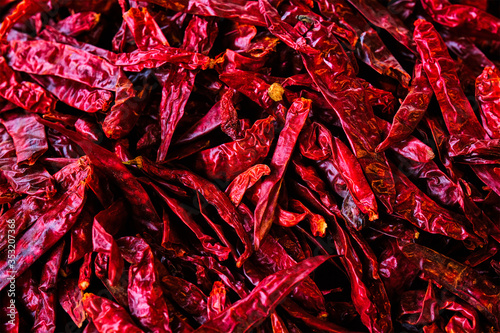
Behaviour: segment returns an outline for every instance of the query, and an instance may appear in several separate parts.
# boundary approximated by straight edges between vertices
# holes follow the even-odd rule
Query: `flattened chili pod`
[[[377,151],[382,151],[393,144],[397,143],[406,138],[412,133],[424,115],[430,102],[433,92],[425,75],[422,66],[416,66],[415,73],[410,90],[395,115],[393,121],[389,134],[376,148]]]
[[[113,332],[142,333],[144,332],[137,327],[125,309],[119,305],[105,298],[97,296],[91,293],[86,293],[82,300],[84,308],[99,332]]]
[[[312,105],[312,100],[301,98],[295,100],[288,110],[284,127],[280,133],[276,147],[270,164],[271,174],[263,179],[257,190],[260,195],[254,213],[254,244],[255,250],[259,248],[261,242],[268,232],[274,220],[278,197],[286,170],[300,133],[310,112]]]
[[[85,203],[87,183],[92,174],[92,166],[88,157],[82,157],[76,163],[78,167],[73,178],[73,186],[62,196],[58,205],[49,210],[38,219],[16,242],[14,264],[9,264],[8,260],[3,260],[0,266],[0,290],[4,288],[9,282],[8,278],[13,270],[18,277],[21,274],[46,252],[71,229]]]
[[[418,265],[425,275],[444,287],[451,292],[460,297],[473,306],[478,310],[499,329],[500,327],[500,287],[496,285],[483,275],[471,268],[441,254],[429,248],[413,243],[400,244],[402,250],[406,257],[414,263]]]
[[[209,203],[215,207],[224,221],[234,228],[237,234],[245,246],[245,250],[237,260],[237,265],[240,266],[251,254],[253,250],[249,237],[242,225],[242,220],[240,215],[231,201],[226,194],[221,191],[217,186],[205,179],[187,170],[165,168],[150,161],[143,157],[138,157],[133,160],[129,161],[128,164],[136,165],[147,174],[162,178],[168,181],[177,181],[181,183],[185,186],[199,192]]]
[[[492,139],[500,139],[500,70],[496,68],[486,67],[480,76],[476,79],[476,98],[480,106],[482,122],[483,122],[483,126],[488,134]]]
[[[330,258],[329,256],[318,256],[307,259],[288,269],[282,270],[262,280],[254,290],[244,298],[211,319],[195,331],[196,333],[209,332],[219,332],[223,333],[236,332],[244,332],[250,329],[270,315],[275,308],[293,289],[296,285],[310,274],[315,269]],[[266,298],[261,296],[266,294]]]
[[[146,231],[154,233],[163,231],[163,225],[153,206],[148,195],[138,181],[127,169],[116,156],[116,155],[96,144],[85,139],[79,134],[67,129],[60,125],[41,119],[41,123],[60,132],[69,138],[81,147],[89,156],[93,164],[114,181],[126,196],[126,198],[132,205],[131,209],[134,217]]]

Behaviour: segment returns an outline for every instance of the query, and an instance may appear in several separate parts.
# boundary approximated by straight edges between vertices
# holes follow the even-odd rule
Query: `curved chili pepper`
[[[225,181],[231,180],[237,175],[244,171],[249,167],[257,163],[261,163],[268,154],[274,137],[274,118],[271,116],[265,119],[261,119],[256,121],[251,128],[245,131],[242,138],[210,149],[204,150],[199,153],[196,166],[198,170],[202,170],[209,178],[216,179],[221,179]]]
[[[471,6],[458,4],[452,4],[446,0],[422,0],[422,4],[424,8],[434,21],[442,25],[450,27],[459,28],[467,34],[473,35],[486,38],[491,38],[499,40],[500,26],[500,20],[494,16],[480,9]]]
[[[224,221],[233,227],[245,246],[245,252],[236,260],[239,267],[250,255],[252,251],[250,244],[249,238],[241,223],[241,218],[236,209],[228,197],[219,189],[213,184],[199,176],[186,170],[174,169],[169,169],[155,165],[148,160],[142,157],[138,157],[128,163],[136,165],[147,174],[153,175],[167,180],[180,182],[184,185],[200,193],[209,203],[215,207]]]
[[[499,300],[500,289],[485,277],[473,269],[457,262],[424,246],[410,243],[411,244],[401,244],[401,249],[408,259],[418,265],[420,269],[429,277],[453,293],[465,300],[479,311],[499,329],[499,313],[500,309]]]
[[[284,128],[280,133],[270,165],[271,170],[271,174],[263,179],[256,190],[260,195],[254,213],[254,245],[255,249],[259,249],[260,243],[268,232],[273,222],[278,197],[285,172],[299,135],[311,109],[311,101],[306,99],[296,99],[288,110]]]
[[[82,301],[86,312],[92,318],[92,322],[98,330],[100,332],[111,332],[114,330],[119,330],[124,332],[139,333],[144,332],[136,326],[126,311],[126,310],[121,307],[117,304],[105,298],[97,296],[91,293],[86,293],[83,297]]]
[[[238,206],[241,202],[244,196],[247,189],[255,185],[261,178],[270,174],[271,170],[267,165],[263,164],[254,164],[254,165],[238,175],[232,181],[228,186],[225,191],[235,206]]]
[[[433,93],[428,81],[423,72],[422,66],[416,66],[415,73],[411,87],[408,93],[400,107],[394,116],[392,125],[388,136],[377,147],[377,151],[382,151],[393,144],[398,142],[408,137],[414,130],[424,115],[430,102]]]
[[[490,137],[494,139],[500,139],[500,126],[498,125],[500,121],[500,75],[499,70],[489,67],[485,67],[485,68],[481,75],[477,77],[476,84],[476,97],[480,105],[481,115],[483,126]]]
[[[271,312],[278,304],[301,280],[305,278],[316,268],[327,260],[329,256],[320,256],[311,258],[305,260],[291,268],[282,270],[262,280],[259,284],[249,295],[207,322],[194,332],[227,332],[244,331],[249,329],[271,314]],[[258,296],[263,293],[267,294],[266,299]]]

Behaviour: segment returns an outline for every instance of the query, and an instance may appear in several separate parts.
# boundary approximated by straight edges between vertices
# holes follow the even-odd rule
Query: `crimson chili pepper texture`
[[[209,0],[91,0],[0,0],[0,330],[8,332],[281,332],[495,332],[500,330],[500,146],[500,14],[495,1],[401,0]]]

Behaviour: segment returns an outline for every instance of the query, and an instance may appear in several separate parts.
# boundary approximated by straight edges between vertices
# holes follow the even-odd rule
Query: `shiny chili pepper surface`
[[[348,332],[395,333],[404,332],[500,332],[500,12],[496,0],[0,0],[0,332],[183,332],[257,333]]]

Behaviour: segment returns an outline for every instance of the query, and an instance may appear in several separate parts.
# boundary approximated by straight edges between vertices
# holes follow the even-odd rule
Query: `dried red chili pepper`
[[[58,289],[58,295],[59,303],[61,306],[71,318],[77,327],[81,328],[83,324],[86,319],[86,314],[82,302],[83,294],[81,290],[78,286],[78,279],[64,279]]]
[[[47,251],[71,228],[82,208],[85,200],[86,188],[86,184],[89,178],[92,174],[92,167],[88,158],[83,157],[76,162],[76,170],[72,170],[71,165],[66,169],[74,172],[73,185],[64,193],[56,206],[49,210],[38,219],[22,236],[17,242],[15,250],[15,255],[13,267],[10,267],[7,261],[3,262],[0,267],[0,275],[4,277],[0,283],[0,289],[3,289],[8,283],[6,276],[9,276],[9,271],[14,270],[17,276],[21,274],[37,260],[43,253]]]
[[[306,120],[311,108],[311,101],[306,99],[296,99],[288,110],[284,128],[280,133],[270,165],[271,170],[271,174],[265,178],[263,180],[255,190],[260,194],[254,213],[254,247],[258,249],[262,240],[268,232],[273,222],[278,196],[282,183],[284,174],[300,132]]]
[[[244,131],[243,137],[234,141],[201,151],[198,155],[196,168],[212,179],[220,179],[226,181],[231,180],[237,175],[244,171],[249,167],[257,163],[261,163],[268,154],[274,137],[274,119],[271,115],[269,118],[257,120],[252,127]]]
[[[163,292],[160,286],[160,279],[157,275],[156,262],[150,247],[140,238],[129,237],[118,240],[120,248],[127,247],[127,251],[132,250],[132,256],[124,256],[126,260],[130,261],[132,264],[129,269],[128,300],[128,306],[133,317],[139,321],[143,327],[152,332],[171,332],[169,325],[169,314],[166,303],[163,297]]]
[[[458,28],[466,34],[486,38],[499,39],[498,35],[500,31],[500,20],[492,15],[487,13],[480,9],[471,6],[458,4],[452,4],[446,0],[422,0],[422,4],[424,8],[434,21],[442,25],[450,27]]]
[[[467,136],[477,139],[486,139],[487,135],[483,127],[481,126],[459,84],[459,80],[454,67],[454,63],[449,55],[445,45],[441,38],[430,22],[419,20],[416,24],[414,35],[418,51],[422,59],[425,71],[440,105],[447,128],[451,135],[462,136]],[[495,192],[500,193],[500,182],[498,181],[499,171],[492,166],[482,165],[474,165],[473,169],[480,179],[491,187]]]
[[[329,50],[326,55],[317,50],[310,51],[301,47],[303,62],[309,74],[341,121],[355,154],[358,158],[375,193],[378,197],[390,211],[394,196],[393,180],[385,157],[374,152],[375,145],[380,142],[380,135],[370,106],[364,103],[365,95],[361,85],[355,78],[354,70],[340,44],[332,37],[328,39],[324,38],[329,34],[319,25],[305,35],[308,42],[320,50]],[[267,27],[286,43],[293,37],[289,35],[288,31],[298,34],[293,28],[280,20],[278,15],[272,7],[266,6],[266,2],[262,1],[262,9],[266,11],[266,17],[281,28]],[[356,110],[364,110],[351,113],[341,105],[351,105]],[[350,85],[342,84],[350,81]],[[290,46],[294,46],[293,42]]]
[[[421,245],[411,244],[402,244],[401,249],[407,258],[419,266],[426,276],[432,279],[453,293],[465,300],[479,311],[498,328],[499,324],[498,319],[499,304],[498,300],[499,288],[485,277],[473,269]]]
[[[99,22],[100,18],[100,14],[95,12],[90,11],[88,12],[82,12],[71,15],[55,24],[54,27],[56,29],[60,32],[66,35],[74,37],[86,32],[93,30]]]
[[[485,67],[485,68],[481,75],[477,77],[476,84],[476,97],[480,106],[482,123],[485,130],[492,139],[500,139],[500,127],[498,126],[500,115],[500,75],[498,70],[490,67]]]
[[[233,204],[227,196],[213,184],[199,176],[186,170],[172,169],[164,168],[154,164],[143,157],[138,157],[128,163],[137,165],[139,168],[148,174],[168,180],[172,180],[180,182],[184,185],[200,193],[209,203],[215,207],[224,221],[234,228],[236,232],[245,246],[245,251],[237,260],[238,267],[250,256],[252,249],[250,245],[248,236],[244,230],[241,222],[241,218]]]
[[[56,76],[46,75],[36,75],[32,74],[31,76],[37,83],[56,97],[61,101],[73,107],[86,112],[92,113],[100,111],[107,111],[112,103],[113,95],[110,91],[90,87],[75,81],[73,81]]]
[[[270,174],[271,170],[267,165],[263,164],[254,164],[253,166],[244,171],[234,178],[225,191],[235,206],[238,206],[241,202],[244,196],[247,189],[255,185],[262,177]]]
[[[223,311],[227,307],[226,289],[224,285],[221,281],[214,281],[213,288],[207,301],[207,316],[208,320],[209,320],[216,316]]]
[[[15,239],[18,252],[15,320],[3,328],[19,331],[55,331],[80,326],[86,332],[123,330],[189,332],[197,330],[279,332],[367,330],[373,332],[413,331],[436,332],[488,332],[496,329],[497,286],[487,281],[500,273],[498,259],[500,188],[500,142],[495,133],[499,38],[495,35],[498,11],[485,1],[410,0],[382,1],[334,0],[174,1],[152,0],[35,1],[0,0],[0,77],[5,79],[0,89],[0,163],[0,275],[7,277],[9,244]],[[334,255],[311,276],[296,267],[324,260],[318,253]],[[7,312],[9,288],[5,285],[0,308]],[[406,70],[414,68],[413,85]],[[85,161],[88,171],[82,171],[78,161]],[[97,293],[83,298],[83,290]],[[415,23],[414,34],[405,24]],[[274,288],[286,283],[286,291]]]
[[[356,49],[356,56],[375,70],[380,73],[394,78],[400,81],[404,87],[408,87],[410,80],[410,76],[402,67],[396,59],[387,48],[377,33],[360,14],[353,11],[347,2],[340,0],[320,0],[319,4],[322,14],[337,21],[346,29],[355,31],[357,39],[350,42]]]
[[[363,174],[361,167],[355,157],[347,147],[338,139],[333,137],[329,131],[323,126],[317,123],[313,123],[309,133],[305,132],[300,144],[301,152],[307,158],[318,160],[323,160],[331,154],[333,163],[336,169],[340,171],[343,179],[347,186],[356,204],[364,213],[369,215],[369,220],[374,220],[378,218],[378,207],[373,193]],[[322,156],[314,153],[315,146],[313,140],[317,141],[321,151],[329,151],[328,156]]]
[[[78,133],[68,130],[61,126],[44,120],[39,120],[42,124],[55,129],[68,137],[81,147],[89,156],[93,164],[106,175],[115,181],[118,186],[126,195],[127,200],[132,204],[132,213],[138,220],[142,224],[152,231],[158,231],[162,229],[161,224],[157,215],[147,194],[139,183],[135,178],[118,159],[114,154],[99,146],[81,137]]]
[[[316,268],[327,260],[329,256],[318,256],[318,257],[307,259],[288,269],[282,270],[262,280],[256,288],[247,296],[201,326],[195,332],[225,332],[237,330],[247,330],[254,326],[265,318],[270,315],[270,313],[278,304],[296,285]],[[267,298],[259,298],[260,293],[265,293]]]
[[[126,311],[126,310],[121,307],[117,304],[105,298],[97,296],[91,293],[86,293],[83,297],[82,301],[86,312],[92,318],[92,322],[99,332],[110,332],[114,330],[119,330],[125,332],[135,332],[139,333],[144,332],[136,326]]]
[[[54,109],[55,100],[42,88],[36,84],[28,81],[21,81],[17,74],[9,67],[4,57],[0,57],[0,79],[3,83],[0,87],[0,96],[10,102],[20,107],[34,112],[47,113]]]
[[[428,81],[423,72],[422,66],[417,66],[415,69],[415,73],[410,90],[404,100],[399,109],[394,116],[392,125],[389,134],[382,143],[377,146],[377,151],[383,151],[388,147],[408,137],[414,130],[424,115],[430,102],[433,93],[429,85]]]

